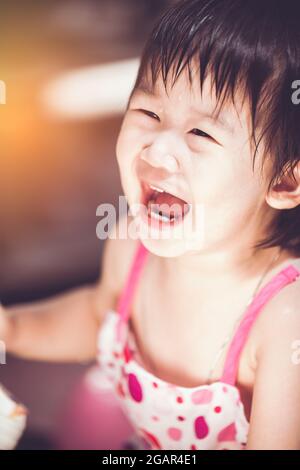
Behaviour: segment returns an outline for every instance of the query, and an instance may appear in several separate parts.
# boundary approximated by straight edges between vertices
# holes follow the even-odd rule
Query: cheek
[[[130,154],[130,147],[128,146],[127,139],[127,130],[124,124],[123,124],[119,133],[116,145],[116,154],[117,160],[119,165],[121,165],[123,161],[127,158],[127,155]]]
[[[217,157],[216,162],[202,162],[194,172],[193,181],[193,192],[195,196],[195,203],[203,205],[204,215],[206,223],[206,227],[209,231],[219,230],[223,232],[232,230],[236,230],[237,224],[240,226],[247,223],[262,203],[264,199],[263,194],[263,189],[260,181],[257,176],[252,171],[251,164],[232,164],[229,159],[225,165],[224,155],[222,160]]]
[[[232,152],[226,152],[218,151],[207,154],[202,154],[199,159],[194,160],[195,163],[190,173],[193,184],[194,194],[196,194],[198,199],[202,199],[208,203],[215,204],[225,202],[231,202],[233,204],[240,201],[236,200],[240,198],[247,202],[257,198],[263,189],[261,178],[257,174],[257,170],[253,172],[251,157],[248,153],[234,149]]]
[[[132,124],[132,119],[125,116],[118,138],[116,148],[117,159],[121,164],[123,160],[127,161],[134,158],[141,150],[145,144],[146,136],[146,132],[141,130],[140,128]]]
[[[116,147],[116,156],[119,169],[119,173],[124,194],[125,194],[129,203],[133,203],[137,199],[139,190],[136,183],[136,157],[141,153],[141,145],[139,136],[135,128],[127,125],[126,121],[124,121],[118,136]]]

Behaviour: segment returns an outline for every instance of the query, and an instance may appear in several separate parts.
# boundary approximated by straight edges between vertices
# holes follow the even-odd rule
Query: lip
[[[141,203],[143,204],[147,204],[150,194],[152,194],[155,189],[158,189],[159,191],[168,193],[184,201],[185,204],[191,205],[191,203],[186,195],[179,194],[178,192],[171,188],[156,182],[143,179],[140,180],[141,198]]]

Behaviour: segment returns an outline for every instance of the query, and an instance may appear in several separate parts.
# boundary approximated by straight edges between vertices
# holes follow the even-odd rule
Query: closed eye
[[[197,136],[206,138],[215,141],[215,139],[200,129],[196,128],[195,128],[190,131],[190,132]],[[160,119],[156,114],[151,111],[141,108],[139,108],[135,111],[141,112],[146,115],[150,117],[159,121],[160,121]]]
[[[136,110],[140,112],[141,112],[150,117],[159,121],[160,121],[159,117],[154,113],[150,111],[140,108]]]
[[[190,131],[190,132],[195,134],[197,136],[203,137],[211,139],[215,140],[212,137],[203,131],[199,129],[195,128]]]

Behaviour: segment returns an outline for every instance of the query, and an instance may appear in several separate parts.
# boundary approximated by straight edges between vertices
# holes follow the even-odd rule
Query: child
[[[126,228],[129,237],[110,237],[106,242],[101,280],[97,283],[32,305],[21,305],[2,310],[0,332],[10,352],[24,358],[59,361],[85,361],[96,357],[114,385],[121,404],[145,447],[158,449],[300,449],[300,372],[296,354],[300,336],[300,218],[300,110],[293,99],[295,80],[300,79],[299,2],[294,0],[186,0],[172,5],[156,25],[145,47],[135,85],[130,97],[116,147],[117,156],[123,188],[132,214],[120,220],[113,235]],[[139,237],[130,236],[132,223]]]

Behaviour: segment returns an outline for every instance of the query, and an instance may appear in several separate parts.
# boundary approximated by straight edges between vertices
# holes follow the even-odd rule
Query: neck
[[[235,282],[246,280],[257,279],[270,265],[270,271],[272,271],[280,264],[284,261],[289,258],[289,253],[284,250],[281,251],[275,262],[274,258],[278,255],[279,247],[274,247],[257,250],[248,249],[234,246],[230,249],[223,250],[191,252],[175,258],[164,258],[163,262],[169,273],[176,273],[176,277],[181,278],[189,282],[194,278],[198,285],[200,280],[203,285],[213,282],[230,282],[231,280]]]

